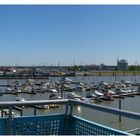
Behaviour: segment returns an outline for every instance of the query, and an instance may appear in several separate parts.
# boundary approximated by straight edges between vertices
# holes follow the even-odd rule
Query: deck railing
[[[29,101],[21,102],[17,101],[11,102],[0,102],[1,111],[3,114],[3,108],[7,107],[8,109],[9,107],[9,116],[6,118],[1,117],[0,120],[0,134],[12,135],[13,134],[19,135],[26,134],[31,135],[38,134],[47,134],[52,135],[50,134],[63,135],[92,135],[129,135],[129,133],[125,133],[125,132],[114,129],[92,122],[90,122],[81,118],[77,117],[73,115],[73,107],[74,105],[78,105],[97,110],[113,114],[130,118],[140,120],[140,113],[137,113],[118,109],[99,105],[95,104],[92,104],[85,102],[74,100],[63,99],[59,100],[49,100]],[[26,106],[41,105],[45,105],[47,104],[54,104],[65,105],[65,113],[50,116],[50,115],[37,116],[29,116],[31,117],[25,116],[13,118],[12,113],[13,107],[16,106]],[[30,128],[34,129],[31,131],[27,130]],[[59,132],[57,133],[52,133],[52,131]],[[19,127],[25,126],[25,129],[24,127],[19,129]],[[48,126],[50,126],[51,132],[48,127]],[[60,129],[61,127],[61,132],[58,128]],[[28,123],[25,122],[28,120]],[[38,125],[35,123],[38,122]],[[51,127],[51,126],[55,128],[51,128]],[[48,120],[47,117],[47,116],[48,116]],[[42,120],[41,122],[39,121]],[[59,126],[62,125],[64,126]],[[55,127],[58,126],[60,127]]]

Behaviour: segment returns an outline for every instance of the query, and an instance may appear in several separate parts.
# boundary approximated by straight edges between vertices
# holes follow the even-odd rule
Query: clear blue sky
[[[7,6],[1,5],[0,8],[0,65],[58,65],[59,62],[61,66],[62,65],[69,65],[78,64],[76,65],[84,64],[99,64],[103,63],[107,65],[116,65],[116,61],[118,57],[121,59],[127,59],[129,64],[135,64],[135,62],[140,63],[140,6],[121,6],[113,5],[107,6],[103,5],[101,6],[93,5],[73,6],[67,5],[63,6],[57,5],[52,6],[48,5],[38,6]]]

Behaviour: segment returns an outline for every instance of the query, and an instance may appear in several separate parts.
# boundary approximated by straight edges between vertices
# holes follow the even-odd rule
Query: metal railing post
[[[72,118],[73,110],[73,106],[74,106],[73,102],[70,102],[69,105],[69,110],[68,121],[69,125],[67,126],[68,128],[66,129],[68,129],[67,133],[68,135],[72,135],[73,133],[74,126],[73,125],[74,123]]]
[[[69,120],[69,103],[68,101],[65,107],[65,113],[64,118],[65,116],[64,120],[63,129],[63,134],[66,135],[68,134]]]
[[[65,115],[66,117],[69,113],[69,103],[67,103],[65,109]]]
[[[65,114],[65,118],[63,132],[64,130],[64,135],[68,135],[71,134],[71,128],[72,130],[71,125],[72,125],[71,118],[72,113],[73,109],[73,103],[68,101],[67,105],[66,103]]]
[[[68,115],[72,115],[73,109],[73,103],[72,102],[68,102],[66,105],[65,111],[65,115],[70,116]]]
[[[3,107],[1,107],[1,117],[3,117]]]
[[[70,103],[70,110],[69,115],[72,116],[73,108],[73,103]]]

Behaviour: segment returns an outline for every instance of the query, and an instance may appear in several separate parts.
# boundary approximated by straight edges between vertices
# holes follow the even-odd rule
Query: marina
[[[126,110],[140,113],[139,107],[138,106],[140,98],[140,94],[138,90],[140,86],[136,86],[135,85],[132,79],[136,77],[122,76],[118,77],[117,83],[113,77],[107,76],[87,76],[89,77],[81,76],[82,77],[76,76],[78,77],[67,77],[66,79],[61,77],[51,77],[45,80],[28,79],[20,80],[11,80],[7,82],[7,80],[0,80],[1,86],[0,88],[2,96],[0,98],[0,102],[11,101],[22,101],[20,102],[29,101],[43,100],[66,99],[72,99],[93,104],[97,104],[115,108],[119,108],[119,100],[121,100],[121,108]],[[93,120],[105,125],[118,129],[125,131],[128,130],[138,128],[140,127],[138,121],[132,121],[122,118],[120,123],[117,118],[111,115],[105,118],[106,114],[99,111],[92,111],[83,107],[78,106],[74,106],[74,113],[86,119]],[[36,105],[28,107],[24,107],[14,106],[13,109],[16,114],[24,116],[25,115],[30,116],[28,115],[37,114],[50,114],[54,112],[60,112],[64,110],[63,105],[52,104],[50,105]],[[128,86],[121,82],[121,80],[130,81],[133,83]],[[116,85],[118,89],[123,89],[121,92],[115,93]],[[7,87],[12,89],[7,92]],[[104,116],[101,118],[97,116]],[[137,79],[140,79],[138,76]]]

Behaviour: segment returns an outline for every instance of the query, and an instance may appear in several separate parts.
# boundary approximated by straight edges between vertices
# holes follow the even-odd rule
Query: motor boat
[[[116,94],[124,94],[128,93],[128,91],[124,89],[117,88],[116,91],[115,89]]]
[[[71,79],[66,77],[62,77],[61,80],[61,82],[68,83],[72,83],[74,81]]]
[[[82,97],[73,92],[72,92],[66,96],[68,97],[66,98],[71,99],[77,99],[78,97],[78,99]]]
[[[20,101],[24,102],[25,100],[25,99],[21,97],[17,97],[16,100],[16,101]]]
[[[60,97],[59,93],[51,93],[49,97],[51,99],[61,99],[61,95]]]
[[[102,100],[113,101],[114,99],[111,94],[103,94],[105,95],[98,97]]]
[[[99,88],[97,84],[94,82],[90,85],[90,88],[93,90],[97,90]]]
[[[49,107],[49,105],[36,105],[32,106],[38,109],[48,109]]]
[[[98,96],[103,96],[104,94],[96,90],[95,89],[93,93]]]
[[[89,92],[90,93],[87,93],[86,97],[89,98],[96,98],[98,96],[93,93]]]
[[[104,81],[101,81],[99,84],[100,87],[103,88],[110,89],[111,87],[112,86],[108,83]]]
[[[132,86],[133,82],[129,81],[121,80],[121,83],[126,85],[128,87]]]

